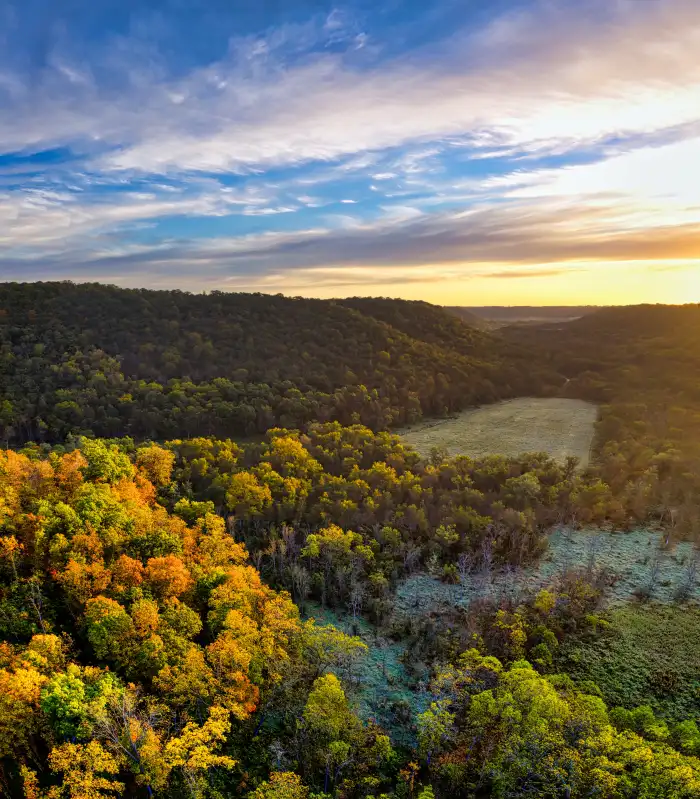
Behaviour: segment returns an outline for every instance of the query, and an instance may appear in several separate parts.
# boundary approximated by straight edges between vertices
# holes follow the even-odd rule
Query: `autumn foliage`
[[[245,549],[231,539],[221,518],[207,513],[190,526],[156,503],[154,484],[169,483],[173,454],[155,445],[141,450],[133,463],[115,446],[91,440],[78,451],[37,460],[9,451],[0,453],[0,568],[2,572],[3,637],[12,642],[2,645],[0,665],[0,756],[22,764],[23,788],[28,799],[90,799],[183,784],[196,794],[210,768],[231,769],[236,759],[219,752],[231,728],[231,718],[241,722],[257,709],[261,694],[279,679],[301,630],[297,609],[287,595],[271,591],[247,562]]]
[[[80,438],[67,447],[0,452],[0,790],[11,799],[222,799],[231,795],[259,799],[415,799],[549,796],[555,799],[694,799],[700,790],[700,734],[695,718],[668,725],[647,707],[607,709],[595,685],[575,687],[570,677],[553,673],[559,645],[570,633],[587,634],[603,621],[596,615],[601,589],[579,574],[520,602],[485,603],[452,630],[440,632],[438,618],[403,620],[419,633],[410,652],[429,663],[429,677],[411,696],[415,706],[395,702],[384,709],[400,721],[389,730],[356,710],[358,659],[370,653],[366,642],[301,615],[285,585],[301,605],[313,598],[326,608],[346,606],[356,626],[370,615],[379,634],[399,578],[421,567],[449,583],[471,575],[488,581],[491,568],[519,566],[542,552],[543,530],[558,520],[616,520],[621,508],[602,481],[537,454],[517,458],[451,459],[438,455],[424,463],[393,436],[331,423],[311,426],[307,434],[273,428],[262,441],[246,445],[200,438],[145,445]]]

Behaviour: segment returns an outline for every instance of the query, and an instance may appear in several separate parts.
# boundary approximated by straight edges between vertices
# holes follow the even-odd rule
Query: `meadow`
[[[477,458],[493,454],[515,456],[523,452],[545,452],[561,463],[570,455],[579,458],[582,469],[588,463],[598,409],[596,405],[582,400],[555,398],[530,398],[524,397],[464,411],[448,418],[427,420],[399,431],[404,442],[414,448],[424,457],[428,457],[434,448],[446,450],[449,455],[466,455]]]
[[[680,720],[697,711],[700,694],[700,661],[698,657],[698,620],[700,616],[700,587],[695,579],[681,602],[677,591],[687,583],[694,552],[691,544],[683,541],[665,550],[662,535],[657,531],[643,529],[627,532],[559,528],[550,535],[548,549],[539,561],[521,570],[495,569],[489,576],[473,574],[457,585],[449,585],[422,571],[399,583],[393,603],[392,626],[400,628],[404,621],[434,619],[456,608],[465,609],[482,599],[520,601],[544,588],[552,588],[567,571],[575,569],[606,576],[602,607],[608,620],[601,636],[574,636],[560,651],[556,665],[580,681],[592,680],[599,686],[607,702],[628,707],[648,703],[665,718]],[[363,619],[309,601],[306,612],[320,624],[332,624],[345,633],[359,635],[368,650],[356,658],[344,676],[361,717],[377,719],[390,730],[396,743],[409,744],[414,738],[404,719],[423,711],[431,700],[425,664],[414,659],[407,669],[408,645],[406,639],[387,636]]]
[[[539,562],[520,570],[505,569],[495,570],[489,575],[469,574],[462,584],[449,585],[424,573],[411,576],[400,584],[397,591],[396,610],[408,615],[451,607],[467,607],[474,599],[487,598],[497,600],[506,596],[517,598],[551,586],[569,570],[587,570],[593,573],[606,572],[608,585],[603,598],[604,605],[611,608],[642,599],[664,605],[675,604],[680,589],[690,580],[691,584],[684,600],[693,605],[700,604],[700,588],[692,572],[695,554],[692,544],[682,541],[667,549],[662,548],[664,537],[657,531],[642,529],[626,532],[561,528],[549,535],[547,550]]]

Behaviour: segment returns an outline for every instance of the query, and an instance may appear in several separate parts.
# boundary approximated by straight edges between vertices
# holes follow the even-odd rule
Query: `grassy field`
[[[698,717],[700,710],[700,610],[696,608],[651,605],[647,606],[627,606],[615,610],[610,617],[611,627],[602,637],[566,642],[558,656],[558,665],[579,681],[591,680],[597,684],[609,704],[632,708],[645,704],[651,705],[655,712],[672,721]]]
[[[477,458],[492,454],[516,455],[522,452],[546,452],[561,462],[569,455],[577,455],[583,468],[588,462],[595,421],[597,417],[597,407],[593,404],[579,400],[556,398],[518,398],[462,412],[457,416],[444,419],[425,421],[399,432],[405,442],[427,457],[434,447],[445,448],[450,455],[466,455]]]
[[[681,542],[666,550],[659,547],[664,538],[659,532],[643,529],[627,532],[615,532],[561,528],[550,535],[548,549],[540,561],[515,573],[505,570],[495,570],[487,582],[475,575],[468,577],[463,585],[448,585],[425,574],[416,574],[401,583],[397,588],[396,607],[398,612],[411,615],[420,612],[439,612],[441,608],[453,606],[467,607],[473,600],[484,597],[497,600],[505,595],[524,595],[552,585],[569,569],[605,570],[615,580],[605,593],[604,602],[607,607],[618,607],[630,602],[639,603],[638,595],[646,591],[651,604],[673,604],[680,587],[688,581],[688,569],[693,556],[691,543]],[[700,605],[700,584],[694,579],[686,597],[686,607]]]

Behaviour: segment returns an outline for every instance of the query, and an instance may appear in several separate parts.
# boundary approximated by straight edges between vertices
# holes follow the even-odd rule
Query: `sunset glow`
[[[492,3],[394,3],[390,9],[361,0],[340,4],[307,0],[273,12],[234,3],[202,15],[193,3],[102,3],[88,16],[55,5],[39,36],[33,9],[17,4],[3,23],[0,69],[0,280],[97,280],[125,286],[276,292],[322,297],[379,294],[450,304],[616,304],[700,301],[700,3],[695,0],[498,0]]]

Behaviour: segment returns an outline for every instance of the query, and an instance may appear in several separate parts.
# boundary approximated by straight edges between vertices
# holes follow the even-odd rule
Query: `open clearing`
[[[547,550],[539,561],[519,570],[495,570],[487,578],[483,575],[469,575],[462,585],[449,585],[421,572],[404,580],[397,588],[395,607],[398,614],[414,615],[418,612],[439,612],[440,608],[460,607],[467,608],[472,601],[487,598],[498,602],[505,598],[521,597],[552,586],[569,570],[603,571],[609,575],[611,584],[604,593],[603,604],[610,608],[637,601],[638,593],[646,588],[649,592],[649,602],[662,605],[674,604],[679,587],[689,584],[686,605],[700,606],[700,585],[695,577],[690,577],[694,555],[693,545],[688,542],[679,542],[665,550],[661,545],[664,537],[660,532],[643,528],[625,532],[612,532],[593,528],[580,530],[562,527],[549,534]]]
[[[399,431],[405,443],[410,445],[426,458],[434,447],[446,449],[449,455],[466,455],[477,458],[493,454],[515,456],[523,452],[545,452],[562,463],[569,454],[578,457],[582,467],[587,466],[597,413],[597,405],[580,400],[557,398],[518,398],[465,411],[456,416],[444,419],[426,420],[412,427]]]
[[[658,531],[644,529],[622,532],[561,527],[549,535],[549,547],[540,561],[520,570],[494,569],[489,575],[471,574],[459,585],[446,584],[422,572],[399,582],[393,602],[393,621],[400,624],[403,619],[435,616],[488,599],[498,604],[504,601],[515,603],[545,587],[552,588],[569,569],[608,573],[610,586],[604,592],[603,606],[611,612],[614,636],[601,649],[596,639],[576,641],[561,652],[567,670],[579,679],[593,679],[602,688],[608,702],[632,707],[649,702],[661,713],[677,720],[696,716],[700,702],[700,644],[700,584],[693,578],[685,601],[679,604],[675,597],[679,587],[688,583],[694,551],[692,545],[684,541],[663,549],[664,536]],[[409,706],[414,717],[428,707],[432,695],[424,689],[430,675],[425,664],[412,662],[410,672],[406,666],[406,641],[380,634],[361,616],[354,621],[349,614],[307,602],[307,613],[321,624],[331,624],[347,633],[359,635],[368,648],[367,653],[357,657],[341,675],[349,683],[351,696],[363,718],[373,718],[390,731],[394,742],[403,745],[416,744],[413,736],[396,714],[396,707]],[[659,676],[679,674],[678,691],[669,694],[666,682],[659,682]],[[644,604],[637,596],[646,587],[650,596]],[[621,693],[620,685],[627,686],[628,696]]]

